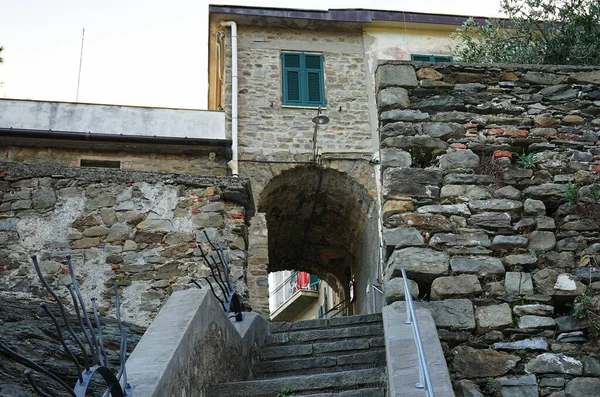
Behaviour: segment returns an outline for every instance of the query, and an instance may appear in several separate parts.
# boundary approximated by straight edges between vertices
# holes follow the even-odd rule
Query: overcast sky
[[[2,56],[5,62],[0,65],[0,97],[44,100],[75,101],[81,45],[82,28],[86,28],[79,98],[83,102],[204,109],[206,105],[208,3],[276,7],[294,7],[294,2],[275,0],[169,0],[105,0],[97,1],[75,0],[4,0],[0,17],[0,45],[5,47]],[[384,9],[466,15],[491,16],[498,15],[499,0],[422,0],[418,1],[396,0],[301,0],[297,7],[308,9],[346,8]]]

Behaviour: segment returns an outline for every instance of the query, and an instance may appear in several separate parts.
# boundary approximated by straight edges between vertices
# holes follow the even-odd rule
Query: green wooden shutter
[[[286,105],[301,105],[302,101],[301,94],[301,54],[286,53],[282,53],[283,77],[283,103]]]
[[[309,277],[309,286],[312,287],[319,284],[320,280],[316,275],[310,274]]]
[[[318,54],[290,53],[282,53],[282,67],[283,105],[306,106],[316,107],[325,105],[324,90],[323,61],[322,55]]]

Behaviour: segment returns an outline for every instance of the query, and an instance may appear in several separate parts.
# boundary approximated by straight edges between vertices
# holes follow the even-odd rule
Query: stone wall
[[[253,203],[248,180],[241,178],[213,177],[88,169],[43,165],[27,165],[15,163],[2,163],[0,167],[0,193],[2,200],[0,207],[0,290],[14,293],[38,294],[42,291],[29,256],[36,253],[40,259],[42,269],[51,285],[59,287],[63,276],[69,272],[65,265],[65,254],[72,256],[84,298],[98,297],[101,312],[110,314],[114,312],[110,279],[117,278],[122,300],[122,316],[125,321],[144,326],[149,324],[166,298],[173,291],[194,287],[191,279],[211,276],[210,270],[202,261],[199,247],[209,251],[205,232],[213,242],[224,244],[231,267],[231,275],[236,289],[247,304],[247,290],[245,278],[247,229],[246,220],[253,215]]]
[[[329,124],[320,127],[318,141],[324,153],[339,152],[372,152],[371,129],[369,123],[369,107],[361,31],[348,32],[303,30],[259,27],[240,25],[238,29],[239,101],[239,147],[240,159],[273,158],[295,159],[293,155],[304,154],[301,160],[308,160],[308,154],[312,154],[312,140],[314,125],[311,120],[318,114],[316,108],[282,107],[281,66],[281,51],[322,52],[324,61],[326,109],[324,113],[330,118]],[[227,131],[232,131],[229,125],[231,118],[231,50],[229,39],[227,45],[224,88],[224,106],[228,123]]]
[[[376,75],[381,145],[384,237],[387,254],[384,297],[401,311],[403,295],[399,269],[404,266],[413,286],[413,294],[423,301],[417,304],[431,309],[446,351],[446,356],[458,395],[518,396],[595,396],[600,385],[600,353],[597,336],[600,301],[600,270],[598,266],[600,244],[600,69],[542,66],[437,64],[390,62],[381,64]]]

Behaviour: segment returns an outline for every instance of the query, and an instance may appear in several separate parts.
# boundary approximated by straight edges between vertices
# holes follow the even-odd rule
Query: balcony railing
[[[301,291],[318,291],[320,281],[316,276],[303,272],[293,271],[290,276],[281,282],[270,294],[270,299],[272,303],[272,313],[276,311],[297,293]]]

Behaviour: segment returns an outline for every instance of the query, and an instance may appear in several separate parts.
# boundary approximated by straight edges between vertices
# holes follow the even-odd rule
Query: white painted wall
[[[139,136],[157,136],[166,137],[216,139],[226,139],[225,126],[225,112],[214,111],[142,107],[39,101],[7,99],[0,99],[0,128],[7,128],[80,132],[132,135]]]

